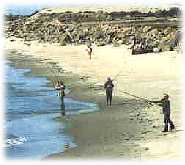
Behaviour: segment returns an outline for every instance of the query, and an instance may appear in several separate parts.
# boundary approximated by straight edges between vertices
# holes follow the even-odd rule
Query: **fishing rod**
[[[119,71],[114,77],[112,80],[112,81],[116,81],[118,77],[119,76],[120,76],[121,71]]]
[[[133,94],[127,93],[129,92],[120,91],[120,92],[133,97],[136,98],[137,98],[146,102],[150,105],[153,105],[153,103],[149,100],[145,98],[138,96],[137,96]]]
[[[55,88],[56,83],[59,81],[60,81],[59,78],[58,68],[55,67],[56,63],[55,62],[45,61],[44,64],[46,67],[47,68],[46,71],[48,70],[47,74],[50,74],[48,76],[50,77],[53,87]]]
[[[54,76],[57,80],[58,82],[59,80],[59,72],[58,68],[55,68],[57,67],[53,64],[55,63],[51,64],[51,72],[55,73],[54,74]]]
[[[55,62],[48,62],[48,67],[49,65],[48,69],[49,67],[52,74],[53,73],[54,74],[54,78],[57,78],[53,80],[51,79],[54,89],[55,88],[57,83],[61,81],[60,77],[62,76],[60,74],[64,73],[60,70],[64,70],[58,66],[57,66]],[[72,83],[69,84],[68,82],[68,89],[69,89],[71,85],[72,87]],[[69,94],[71,92],[70,90]]]

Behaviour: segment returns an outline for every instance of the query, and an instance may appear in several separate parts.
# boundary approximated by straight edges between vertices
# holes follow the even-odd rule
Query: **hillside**
[[[58,43],[62,46],[69,44],[76,44],[74,45],[83,44],[93,44],[100,46],[111,44],[118,46],[122,44],[129,44],[133,50],[133,54],[137,54],[151,52],[156,48],[159,51],[173,50],[178,45],[180,37],[180,21],[181,12],[179,8],[174,7],[169,9],[152,10],[146,11],[142,10],[142,12],[135,9],[130,10],[114,11],[94,10],[68,11],[58,8],[52,9],[46,9],[36,12],[29,16],[13,16],[7,16],[6,27],[5,33],[7,37],[14,36],[19,38],[23,38],[26,42],[33,40],[37,40],[40,42]]]

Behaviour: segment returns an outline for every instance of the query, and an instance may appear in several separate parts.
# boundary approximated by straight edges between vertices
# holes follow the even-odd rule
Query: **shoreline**
[[[60,122],[61,121],[68,125],[74,125],[65,130],[66,131],[73,137],[75,136],[74,131],[72,130],[75,124],[70,122],[75,122],[77,121],[74,121],[76,117],[81,116],[83,119],[83,115],[86,119],[90,119],[87,116],[95,114],[97,115],[107,113],[103,111],[112,110],[111,108],[105,106],[105,97],[103,96],[96,96],[97,92],[97,89],[92,87],[90,89],[88,85],[83,84],[84,82],[84,80],[82,80],[83,82],[80,82],[80,85],[77,86],[76,85],[74,90],[68,94],[67,95],[68,98],[72,98],[75,100],[89,102],[93,100],[93,102],[100,106],[101,111],[92,112],[84,114],[79,114],[78,116],[72,115],[74,116],[59,117],[55,118],[56,122]],[[13,58],[11,54],[8,58],[11,62],[14,62],[10,65],[12,65],[17,68],[28,68],[34,71],[29,72],[27,76],[31,75],[32,76],[36,76],[40,77],[41,75],[39,74],[44,74],[43,78],[44,77],[45,77],[49,79],[49,81],[51,81],[50,72],[48,75],[48,71],[44,70],[42,70],[43,67],[43,65],[39,63],[39,58],[38,60],[33,57],[27,59],[22,62],[23,64],[29,61],[33,62],[36,61],[38,62],[37,64],[25,64],[25,66],[21,66],[20,63],[21,62],[15,62],[21,57],[17,57],[21,54],[16,54]],[[113,104],[114,108],[116,105],[121,111],[121,109],[120,105],[129,104],[129,102],[134,102],[137,100],[131,99],[126,99],[124,100],[123,98],[115,97],[114,100],[116,100]],[[62,153],[57,153],[59,154],[47,155],[49,156],[45,158],[47,159],[56,157],[53,155],[59,155]],[[77,76],[76,77],[72,79],[73,80],[77,81],[81,81],[81,79]],[[64,80],[65,82],[65,73],[61,73],[61,76]],[[141,103],[141,106],[145,107],[146,105],[143,103]],[[39,73],[35,73],[39,70],[41,69],[42,71]],[[25,54],[24,56],[22,53],[22,58],[24,59]],[[82,119],[78,119],[77,122],[79,121]],[[94,94],[92,96],[92,90]],[[77,136],[78,140],[80,139]],[[63,151],[62,154],[63,156]],[[70,80],[71,81],[71,77]]]
[[[106,75],[113,77],[122,69],[124,73],[118,78],[119,84],[116,88],[131,89],[128,91],[135,94],[142,96],[151,98],[152,94],[157,97],[162,90],[158,90],[155,94],[144,92],[152,88],[140,89],[145,84],[141,84],[135,80],[140,79],[140,81],[148,83],[149,78],[151,82],[160,81],[162,76],[163,81],[173,80],[171,77],[178,79],[178,77],[172,67],[170,73],[165,71],[161,73],[158,70],[163,68],[162,63],[156,72],[154,67],[150,67],[150,63],[145,67],[140,66],[137,61],[141,62],[141,60],[150,61],[150,58],[155,61],[162,60],[168,58],[161,55],[154,54],[155,57],[148,55],[130,57],[128,53],[125,53],[127,49],[126,47],[116,48],[108,46],[103,48],[95,48],[94,56],[91,62],[85,54],[83,55],[78,55],[84,51],[84,46],[69,46],[64,48],[58,48],[58,46],[51,46],[51,49],[48,44],[43,45],[39,44],[39,45],[33,43],[30,47],[20,43],[20,41],[11,43],[5,45],[11,49],[19,49],[22,53],[27,52],[26,54],[32,54],[35,58],[44,59],[51,59],[52,62],[57,62],[67,73],[71,72],[78,77],[80,84],[75,86],[69,96],[77,98],[79,100],[95,100],[96,103],[100,105],[100,108],[106,110],[89,114],[74,116],[70,121],[72,126],[69,132],[73,134],[78,143],[78,147],[73,149],[67,150],[63,153],[50,156],[47,158],[60,159],[63,157],[101,157],[120,157],[141,159],[147,157],[148,152],[152,152],[152,146],[148,147],[145,142],[153,142],[156,137],[160,139],[169,138],[170,135],[161,136],[160,129],[162,124],[161,120],[153,131],[151,127],[151,120],[156,123],[156,119],[149,119],[157,115],[158,118],[157,123],[161,117],[155,110],[160,108],[155,107],[151,109],[153,114],[143,107],[143,103],[137,102],[137,100],[126,97],[119,91],[116,90],[116,97],[113,98],[113,104],[112,108],[107,108],[104,104],[104,91],[97,89],[101,87],[102,83],[105,79]],[[147,67],[149,65],[149,71],[152,71],[152,74],[143,76]],[[131,131],[134,127],[137,133],[133,133],[129,131],[128,126],[131,126]],[[172,153],[172,157],[175,157],[179,154],[177,150],[174,156]],[[63,52],[62,56],[64,59],[59,58],[60,52]],[[168,52],[175,58],[174,52]],[[116,59],[112,57],[112,53],[116,54]],[[90,88],[90,84],[94,84],[94,88]],[[132,63],[136,68],[129,67]],[[155,73],[160,73],[156,76],[152,77]],[[137,132],[136,128],[143,129]],[[106,55],[111,57],[107,60]],[[106,71],[110,66],[111,70]],[[108,71],[110,71],[111,75],[108,75]],[[129,149],[130,154],[126,154]],[[161,157],[166,157],[166,155],[161,155]],[[120,60],[123,60],[120,66]],[[93,69],[95,73],[91,73]],[[136,87],[139,83],[140,87]],[[95,129],[99,127],[99,131]],[[90,64],[89,68],[86,67]],[[132,84],[136,82],[136,85]],[[140,117],[136,116],[139,114]],[[136,141],[137,145],[134,144]],[[164,55],[165,53],[160,53]],[[145,118],[147,119],[145,123]],[[171,57],[168,62],[171,60]]]
[[[60,152],[64,150],[66,145],[70,147],[76,146],[74,143],[73,137],[69,136],[67,132],[65,132],[65,123],[57,123],[54,119],[61,115],[59,99],[55,95],[56,91],[51,88],[48,81],[47,77],[41,77],[37,74],[30,71],[33,69],[38,69],[39,71],[38,64],[38,60],[31,58],[18,61],[22,58],[13,56],[14,60],[10,57],[6,60],[6,64],[11,71],[10,72],[14,78],[8,78],[7,83],[12,83],[14,79],[15,81],[12,86],[7,84],[7,86],[12,87],[17,90],[10,91],[7,88],[8,96],[8,104],[11,102],[9,97],[12,97],[11,92],[16,94],[13,94],[13,99],[17,101],[17,96],[22,103],[25,104],[24,108],[21,108],[21,103],[15,102],[10,105],[8,105],[6,113],[6,125],[11,129],[6,129],[6,132],[9,132],[10,135],[18,135],[14,137],[24,137],[25,141],[21,142],[20,146],[10,142],[11,146],[5,149],[11,154],[6,157],[17,159],[25,156],[25,158],[41,159],[49,154]],[[26,87],[25,93],[22,97],[22,93],[24,92],[15,87],[19,86],[19,78],[21,82],[22,77],[26,81],[22,81],[22,83],[25,83]],[[37,66],[31,66],[27,65],[23,66],[21,65],[29,62],[30,63],[35,63]],[[20,106],[20,112],[18,107],[16,114],[10,110],[15,110],[15,106]],[[49,99],[48,104],[45,101],[40,104],[38,103],[44,100],[41,99],[45,100]],[[45,142],[47,145],[46,150],[42,147]],[[73,105],[76,100],[70,100]],[[62,134],[56,130],[61,129]],[[20,126],[18,125],[22,123],[25,126]],[[22,152],[18,150],[21,146]],[[33,129],[28,130],[28,126]],[[32,106],[31,102],[35,102]],[[27,147],[30,149],[27,152]],[[32,155],[28,153],[33,152]],[[19,128],[23,128],[20,131]],[[39,132],[35,131],[39,129]],[[13,141],[15,139],[9,139]],[[31,87],[32,83],[34,85]],[[12,125],[12,130],[10,125]],[[57,147],[60,145],[62,147]],[[29,95],[30,93],[31,90],[31,95]],[[30,103],[30,106],[27,105]],[[72,105],[72,109],[74,108]]]

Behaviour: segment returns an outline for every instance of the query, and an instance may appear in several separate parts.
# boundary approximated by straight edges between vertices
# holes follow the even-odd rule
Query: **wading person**
[[[168,94],[164,94],[164,97],[159,101],[151,101],[152,103],[156,103],[160,106],[162,106],[162,110],[164,115],[164,130],[161,132],[168,132],[169,128],[168,130],[168,124],[170,124],[170,130],[173,131],[171,130],[175,129],[175,127],[171,119],[170,118],[170,114],[171,110],[170,105],[169,95]]]
[[[110,106],[111,106],[112,102],[112,93],[114,85],[112,82],[111,78],[109,77],[108,76],[107,80],[104,85],[104,89],[106,90],[106,95],[107,107],[109,102]]]
[[[61,102],[61,112],[62,116],[65,116],[65,105],[63,101],[63,105]]]
[[[61,104],[62,115],[65,116],[65,106],[64,102],[65,90],[65,86],[63,82],[62,81],[58,81],[56,85],[55,84],[55,89],[59,91],[58,95],[60,96]]]

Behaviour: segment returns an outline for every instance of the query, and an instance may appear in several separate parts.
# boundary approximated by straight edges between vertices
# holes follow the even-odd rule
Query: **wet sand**
[[[139,56],[131,56],[130,51],[127,46],[115,47],[110,46],[100,47],[93,47],[93,55],[92,60],[89,60],[84,45],[80,46],[70,46],[60,47],[57,45],[41,44],[34,42],[29,46],[25,45],[22,41],[18,40],[11,42],[6,39],[5,49],[14,49],[28,56],[30,55],[43,61],[38,63],[44,69],[39,69],[35,67],[36,72],[40,71],[40,75],[47,76],[50,71],[50,79],[56,79],[58,73],[53,74],[53,68],[48,70],[48,62],[52,63],[55,62],[58,66],[63,68],[62,77],[67,86],[69,85],[71,92],[67,95],[80,100],[96,102],[102,111],[75,116],[71,116],[69,120],[62,118],[56,120],[66,120],[70,125],[69,130],[70,134],[74,136],[78,146],[73,149],[68,149],[63,153],[52,155],[47,158],[56,159],[60,159],[72,157],[79,158],[101,158],[105,157],[112,158],[118,158],[122,157],[126,159],[179,159],[181,154],[180,147],[182,141],[180,139],[181,135],[181,131],[177,131],[172,133],[161,133],[163,125],[163,117],[160,113],[160,107],[154,106],[147,108],[147,104],[141,100],[137,100],[123,93],[123,91],[128,92],[135,95],[152,99],[159,99],[163,93],[169,93],[172,101],[172,119],[174,120],[178,130],[182,129],[180,116],[181,104],[180,95],[181,97],[180,72],[181,60],[180,56],[176,51],[170,52],[166,52],[155,54],[150,54]],[[104,92],[102,86],[107,76],[116,77],[115,85],[115,89],[112,108],[106,106]],[[163,145],[159,150],[155,146],[162,143]],[[173,140],[173,148],[171,143]]]

